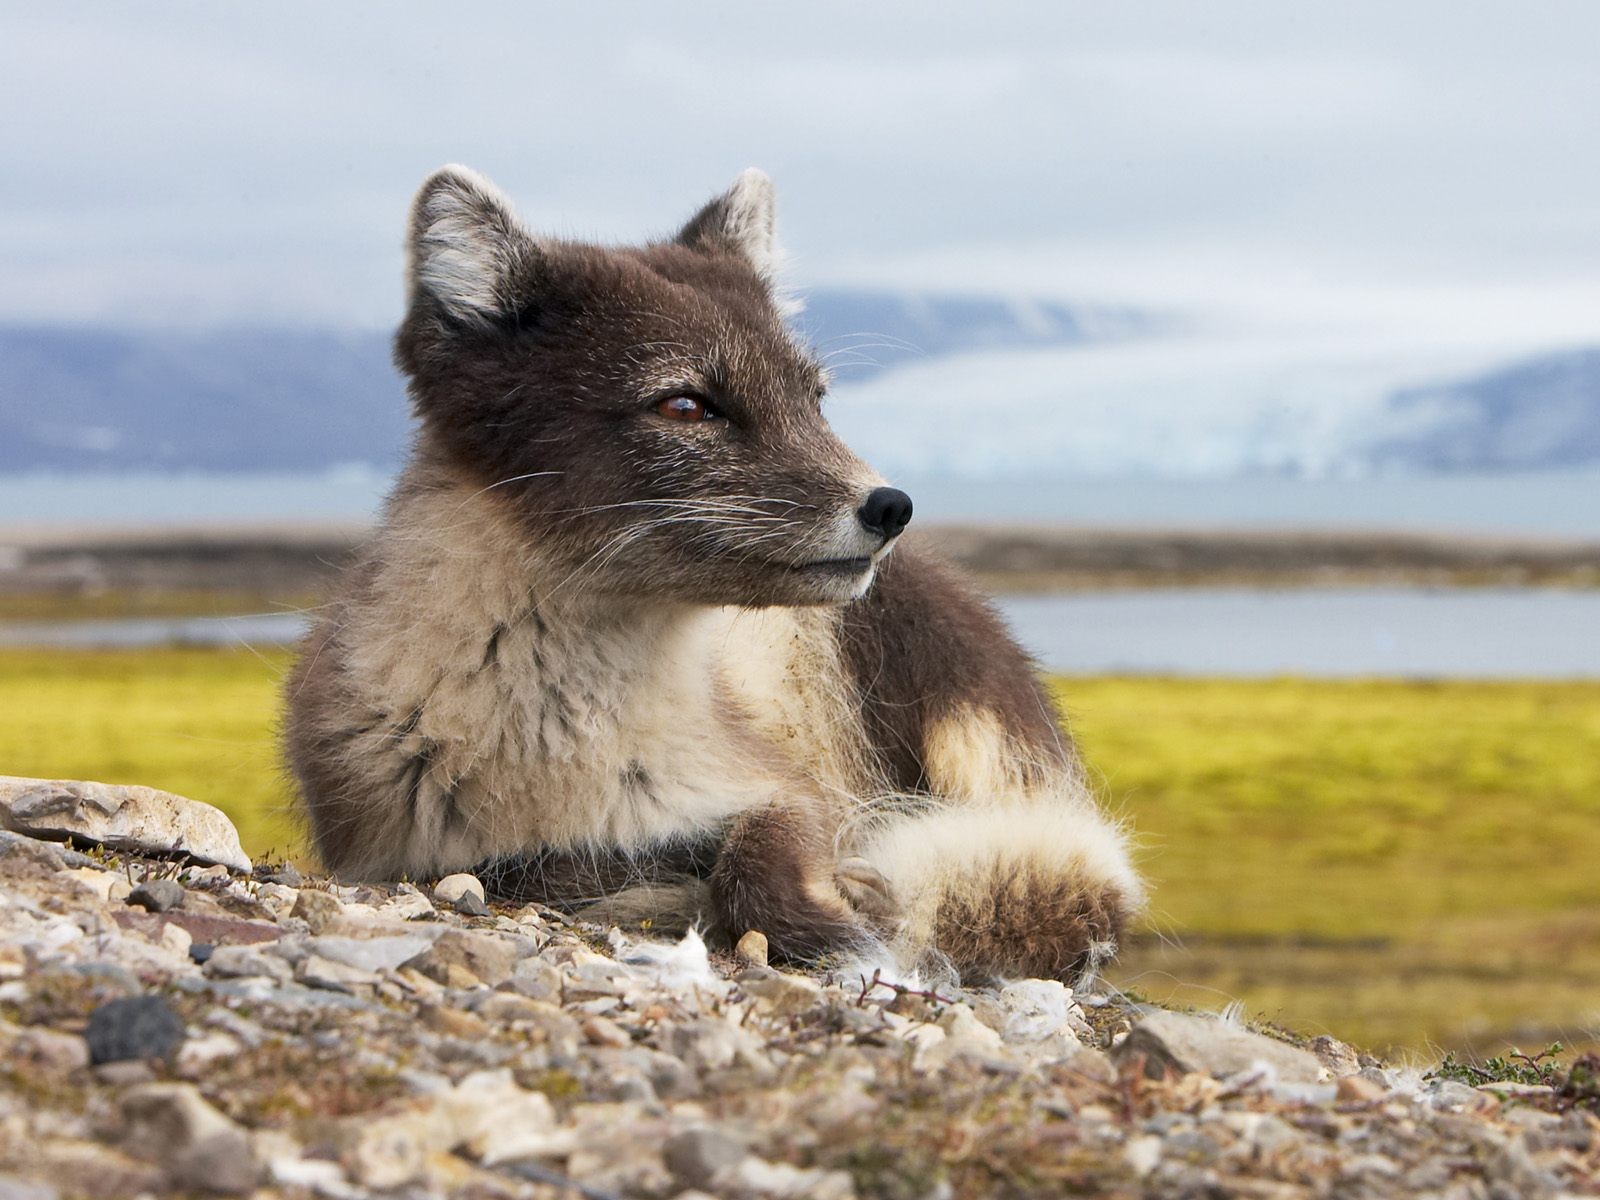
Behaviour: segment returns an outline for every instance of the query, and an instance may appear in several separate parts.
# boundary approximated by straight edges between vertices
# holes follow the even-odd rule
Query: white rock
[[[162,947],[177,956],[186,958],[193,943],[193,937],[184,927],[173,922],[168,922],[161,928],[160,943]]]
[[[112,872],[91,867],[81,867],[64,870],[58,873],[59,877],[70,880],[103,901],[109,902],[112,898],[113,887],[120,877]],[[131,890],[123,879],[125,889]]]
[[[249,873],[251,866],[231,821],[215,807],[148,787],[104,784],[99,782],[47,780],[0,776],[0,827],[22,834],[54,840],[82,840],[115,849],[162,855],[182,854],[202,863],[219,864],[236,871]]]
[[[1132,1138],[1123,1146],[1122,1155],[1124,1160],[1137,1177],[1143,1178],[1151,1173],[1161,1161],[1163,1142],[1160,1136],[1152,1134]]]
[[[555,1124],[555,1114],[548,1098],[541,1093],[526,1090],[517,1085],[508,1069],[476,1071],[463,1078],[442,1101],[443,1107],[455,1124],[455,1145],[464,1146],[481,1157],[481,1142],[506,1126],[525,1125],[551,1126]]]
[[[307,941],[306,948],[310,953],[327,960],[362,971],[373,972],[393,970],[429,949],[445,927],[425,933],[407,933],[403,935],[360,938],[333,936],[314,937]]]
[[[225,1032],[213,1032],[197,1037],[187,1038],[179,1048],[175,1065],[176,1074],[187,1079],[201,1079],[213,1063],[238,1055],[244,1048],[240,1040]]]
[[[1074,1027],[1082,1018],[1073,1001],[1073,992],[1059,981],[1032,979],[1013,982],[1002,988],[994,1001],[999,1010],[998,1031],[1006,1042],[1034,1043],[1057,1037],[1065,1038],[1072,1047],[1080,1044]]]
[[[432,889],[435,900],[441,904],[454,905],[464,895],[470,893],[476,896],[479,901],[486,901],[485,887],[477,877],[468,873],[457,873],[446,876],[438,881]]]
[[[310,987],[346,993],[354,993],[375,986],[379,980],[375,973],[313,954],[301,961],[296,970],[296,976],[300,982]]]
[[[267,952],[257,945],[224,945],[216,948],[203,969],[208,976],[219,978],[264,978],[279,983],[291,982],[293,973],[289,963],[281,956]]]
[[[806,1170],[784,1163],[773,1163],[752,1155],[746,1157],[725,1174],[735,1192],[795,1200],[851,1200],[856,1194],[850,1175],[842,1171]]]
[[[435,910],[430,901],[419,892],[413,890],[408,892],[403,891],[378,906],[377,912],[380,917],[403,920],[411,920],[432,915]]]

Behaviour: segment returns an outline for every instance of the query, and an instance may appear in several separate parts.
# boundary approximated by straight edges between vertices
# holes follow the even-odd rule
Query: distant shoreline
[[[1287,531],[1050,527],[1015,524],[934,525],[917,532],[917,539],[956,560],[993,593],[1016,594],[1196,587],[1309,588],[1367,586],[1600,588],[1600,542],[1538,538],[1486,537],[1370,531]],[[359,547],[371,527],[360,523],[278,522],[123,527],[39,526],[0,529],[0,620],[281,611],[316,603],[337,568]]]

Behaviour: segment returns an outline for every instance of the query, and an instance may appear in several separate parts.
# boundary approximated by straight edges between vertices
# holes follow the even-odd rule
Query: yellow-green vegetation
[[[203,800],[225,810],[238,826],[246,849],[253,854],[294,852],[301,846],[291,807],[291,792],[274,743],[279,711],[278,687],[291,662],[287,652],[172,648],[128,651],[0,650],[0,774],[145,784]]]
[[[1600,715],[1600,685],[1588,683],[1449,683],[1076,679],[1056,683],[1103,794],[1126,811],[1138,829],[1153,890],[1154,935],[1132,948],[1112,975],[1155,997],[1208,1005],[1239,996],[1255,1011],[1306,1032],[1337,1032],[1377,1047],[1440,1045],[1498,1050],[1505,1040],[1591,1042],[1600,1023]]]
[[[1149,996],[1214,1007],[1238,997],[1255,1013],[1309,1033],[1329,1031],[1379,1049],[1500,1051],[1507,1042],[1588,1044],[1600,1015],[1600,684],[1245,681],[1096,678],[1056,681],[1101,791],[1137,826],[1154,894],[1154,934],[1140,937],[1110,977]],[[127,651],[0,651],[0,773],[146,783],[212,802],[232,815],[252,853],[299,851],[289,791],[277,759],[278,686],[290,663],[284,651],[164,649]]]

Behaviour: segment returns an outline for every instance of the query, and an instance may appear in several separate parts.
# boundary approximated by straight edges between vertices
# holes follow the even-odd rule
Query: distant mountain
[[[0,472],[30,469],[175,468],[214,470],[301,470],[362,461],[384,470],[400,462],[410,427],[402,384],[390,363],[388,335],[268,330],[230,330],[178,333],[79,328],[0,328]],[[1121,310],[1080,308],[1052,302],[829,289],[812,291],[795,324],[828,357],[841,383],[857,382],[901,363],[982,348],[1061,346],[1127,336],[1158,327],[1155,320]]]
[[[805,307],[793,323],[828,361],[840,384],[858,382],[894,367],[931,358],[976,351],[1076,345],[1159,334],[1172,326],[1170,319],[1134,310],[1069,304],[1045,300],[819,288],[806,294]]]
[[[407,437],[408,415],[402,386],[389,360],[388,338],[374,334],[345,335],[290,331],[134,332],[69,328],[0,328],[0,470],[170,468],[213,470],[315,469],[351,461],[392,467],[399,459]]]
[[[1360,476],[1368,473],[1554,469],[1600,465],[1600,347],[1585,347],[1502,362],[1476,351],[1469,357],[1402,353],[1379,359],[1359,338],[1328,351],[1258,335],[1249,340],[1187,333],[1167,318],[1137,312],[1030,300],[827,288],[811,293],[795,324],[829,362],[837,379],[833,418],[841,434],[886,472],[1063,474]],[[270,330],[188,332],[0,327],[0,474],[36,469],[93,470],[319,471],[351,463],[389,471],[403,458],[410,427],[403,387],[390,362],[387,334]]]
[[[1470,380],[1398,392],[1391,401],[1392,411],[1410,427],[1406,433],[1379,439],[1367,451],[1375,467],[1399,466],[1434,471],[1501,469],[1540,469],[1600,464],[1600,346],[1530,358]]]

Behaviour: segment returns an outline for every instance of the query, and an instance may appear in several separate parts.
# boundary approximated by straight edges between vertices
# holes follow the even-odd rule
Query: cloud
[[[434,5],[398,1],[373,11],[292,0],[270,7],[78,1],[11,14],[0,48],[0,152],[1,317],[391,321],[399,305],[399,232],[410,188],[441,161],[470,161],[500,180],[538,229],[613,240],[666,230],[742,167],[761,164],[779,179],[785,237],[801,280],[885,279],[1081,296],[1138,294],[1220,306],[1298,306],[1308,320],[1360,293],[1363,306],[1403,307],[1456,285],[1544,295],[1547,307],[1600,279],[1600,159],[1582,150],[1600,140],[1600,75],[1591,66],[1600,6],[1476,4],[1470,21],[1442,0],[1395,6],[1364,0],[1312,9],[1264,0],[1154,0],[1134,6],[1024,2],[996,12],[951,3],[850,5],[838,0],[759,10],[702,0],[668,6],[480,4],[446,15]]]

